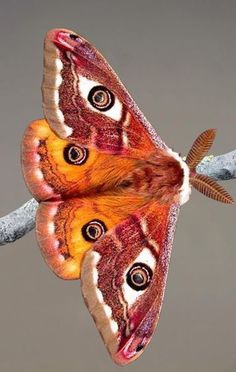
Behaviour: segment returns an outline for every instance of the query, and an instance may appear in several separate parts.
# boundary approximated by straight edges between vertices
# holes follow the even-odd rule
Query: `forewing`
[[[87,252],[83,261],[81,276],[83,296],[90,312],[93,317],[111,356],[118,364],[126,364],[139,357],[149,342],[156,327],[160,314],[164,293],[174,232],[178,213],[177,206],[160,205],[157,201],[145,206],[122,222],[110,231]],[[149,279],[145,287],[134,285],[134,281],[141,285],[142,276]]]
[[[44,68],[44,77],[42,87],[44,112],[47,120],[55,132],[62,138],[68,138],[79,141],[83,145],[94,147],[104,152],[116,154],[140,157],[152,151],[156,146],[165,147],[163,142],[144,117],[114,72],[99,52],[85,39],[71,31],[63,29],[55,29],[48,32],[45,39]]]

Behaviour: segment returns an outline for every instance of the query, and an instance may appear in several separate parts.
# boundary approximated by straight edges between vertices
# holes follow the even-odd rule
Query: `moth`
[[[165,289],[173,238],[180,206],[187,202],[193,187],[212,199],[227,203],[233,203],[231,196],[213,180],[196,172],[196,167],[206,154],[214,141],[215,129],[206,130],[198,137],[185,160],[165,144],[146,119],[105,59],[88,41],[70,30],[54,29],[47,33],[44,46],[44,71],[42,87],[44,118],[31,123],[24,134],[22,149],[22,164],[25,181],[31,193],[39,202],[36,221],[37,240],[46,263],[58,277],[68,280],[80,279],[83,297],[107,348],[113,360],[120,365],[128,364],[140,356],[148,344],[158,323]]]

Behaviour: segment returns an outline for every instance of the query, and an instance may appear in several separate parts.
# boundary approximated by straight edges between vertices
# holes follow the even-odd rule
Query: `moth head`
[[[185,204],[189,199],[191,193],[190,176],[190,170],[188,166],[185,161],[181,158],[180,154],[179,154],[175,152],[170,149],[167,150],[168,154],[169,155],[177,161],[178,166],[181,170],[182,171],[181,176],[181,185],[178,190],[177,199],[178,203],[181,205]]]
[[[190,183],[193,187],[206,196],[213,199],[227,204],[233,204],[233,199],[226,190],[213,179],[207,176],[197,173],[196,169],[197,165],[201,162],[211,147],[214,141],[216,133],[216,129],[208,129],[199,135],[193,144],[186,158],[186,163],[188,166],[190,171],[189,178]]]
[[[83,296],[112,358],[117,364],[124,365],[130,363],[141,355],[150,341],[156,326],[158,320],[162,298],[162,288],[160,284],[162,277],[162,273],[159,267],[158,260],[158,254],[155,247],[143,246],[137,255],[132,257],[125,252],[116,255],[112,258],[108,255],[99,253],[99,249],[92,250],[86,254],[82,267],[81,279]],[[103,241],[103,251],[106,245]]]
[[[220,185],[213,179],[205,175],[197,173],[196,168],[205,156],[212,145],[215,138],[216,133],[216,129],[208,129],[199,135],[193,144],[185,160],[180,157],[180,155],[170,149],[167,150],[168,154],[175,158],[178,162],[182,170],[182,184],[179,190],[178,195],[178,201],[180,205],[181,205],[188,201],[191,191],[191,187],[193,187],[197,190],[202,193],[206,196],[213,199],[227,204],[233,204],[233,199],[224,188]]]

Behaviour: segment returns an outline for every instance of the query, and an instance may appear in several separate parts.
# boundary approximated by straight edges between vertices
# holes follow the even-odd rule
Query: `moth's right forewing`
[[[118,364],[126,364],[139,357],[149,342],[156,327],[159,317],[165,289],[171,249],[178,212],[178,207],[174,205],[165,205],[154,202],[142,208],[110,231],[86,253],[82,266],[81,278],[83,296],[90,312],[93,317],[111,356]]]

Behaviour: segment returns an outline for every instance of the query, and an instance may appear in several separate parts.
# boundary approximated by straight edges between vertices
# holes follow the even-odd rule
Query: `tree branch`
[[[211,155],[210,156],[206,156],[202,161],[197,167],[196,169],[198,173],[206,175],[218,181],[234,179],[236,178],[236,150],[227,153],[219,156],[215,156]]]
[[[0,219],[0,245],[5,245],[5,244],[13,242],[32,230],[35,226],[35,219],[36,211],[38,206],[38,202],[34,199],[30,199],[30,200],[16,210],[1,218]]]
[[[4,245],[15,241],[23,236],[30,231],[35,227],[35,217],[38,203],[35,199],[31,199],[23,205],[14,211],[5,216],[0,219],[0,245]],[[232,179],[236,179],[236,150],[219,156],[209,156],[205,157],[202,161],[197,167],[197,172],[211,177],[219,181]]]

